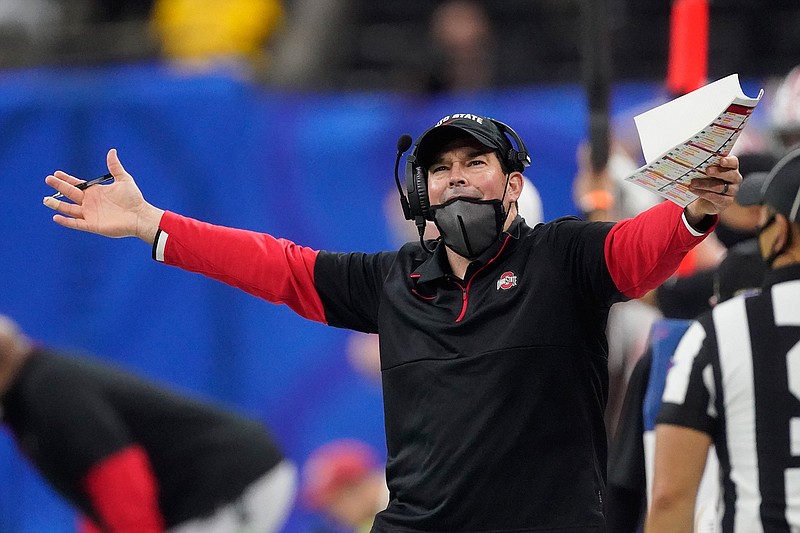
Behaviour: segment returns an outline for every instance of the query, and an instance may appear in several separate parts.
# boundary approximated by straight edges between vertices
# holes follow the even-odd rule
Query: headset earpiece
[[[407,160],[406,177],[406,181],[410,215],[409,220],[416,220],[420,218],[428,220],[432,220],[430,212],[430,201],[428,196],[427,183],[427,173],[424,168],[415,164],[415,159],[414,155],[410,155]]]
[[[418,165],[415,169],[415,183],[417,194],[417,198],[419,206],[419,211],[418,215],[427,220],[433,220],[433,219],[430,209],[430,201],[427,188],[427,171]]]
[[[498,128],[500,132],[511,137],[516,144],[517,148],[515,149],[512,147],[507,153],[505,163],[507,167],[510,171],[516,171],[521,172],[531,164],[530,155],[524,143],[516,132],[511,127],[504,123],[494,119],[490,119]]]
[[[518,152],[512,148],[507,151],[506,157],[505,164],[509,171],[514,171],[519,169],[519,165]]]

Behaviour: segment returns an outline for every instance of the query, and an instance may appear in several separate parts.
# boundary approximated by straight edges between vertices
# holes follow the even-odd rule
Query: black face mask
[[[461,256],[471,260],[476,258],[488,249],[499,238],[506,217],[504,212],[502,200],[482,200],[467,198],[454,198],[440,205],[430,206],[434,222],[440,233],[445,245]]]
[[[785,252],[790,245],[791,241],[791,232],[787,237],[787,239],[783,246],[779,249],[772,252],[765,258],[763,258],[768,268],[772,269],[773,264],[776,259]],[[765,223],[758,231],[758,237],[770,226],[775,222],[776,218],[776,214],[772,214],[768,220]]]
[[[752,230],[748,231],[743,231],[735,229],[727,225],[720,221],[714,231],[716,236],[725,247],[727,250],[739,243],[752,238],[756,236],[756,232]]]

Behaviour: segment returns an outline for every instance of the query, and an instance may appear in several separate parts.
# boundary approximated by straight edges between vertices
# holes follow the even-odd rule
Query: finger
[[[727,196],[735,196],[735,191],[738,190],[737,185],[728,181],[723,180],[719,179],[715,179],[709,182],[705,190],[716,193],[720,195]]]
[[[88,225],[85,220],[77,218],[66,217],[62,215],[57,214],[52,216],[52,220],[56,223],[62,226],[72,229],[89,232]]]
[[[50,175],[45,178],[45,183],[53,188],[64,196],[77,204],[81,203],[83,199],[83,191],[77,189],[75,185],[69,183],[69,182],[61,178],[66,174],[57,170],[57,174],[63,175],[61,177],[53,175]],[[78,179],[73,177],[68,176],[73,179]],[[78,180],[79,183],[84,180]]]
[[[739,161],[737,156],[729,155],[720,158],[717,166],[721,167],[725,169],[739,169]]]
[[[66,202],[50,197],[45,197],[43,200],[43,204],[47,207],[65,215],[75,218],[82,218],[83,215],[81,206],[77,204]]]
[[[725,168],[714,165],[707,167],[705,172],[707,176],[720,179],[735,184],[741,183],[742,177],[738,169]]]
[[[701,198],[713,204],[718,212],[723,210],[732,204],[734,199],[731,194],[724,195],[718,192],[706,190],[693,190],[692,192]]]
[[[53,176],[60,180],[64,181],[74,186],[84,182],[85,180],[75,177],[67,173],[60,170],[54,172]]]
[[[709,165],[705,170],[706,175],[717,177],[722,176],[733,176],[739,174],[739,170],[736,168],[727,167],[720,164],[716,164],[712,165]]]
[[[718,178],[710,178],[696,178],[691,181],[690,186],[693,192],[701,191],[722,192],[722,190],[726,181]]]

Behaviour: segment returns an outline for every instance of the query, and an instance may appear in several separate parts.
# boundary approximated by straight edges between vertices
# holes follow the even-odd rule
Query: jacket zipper
[[[456,281],[456,284],[462,289],[462,305],[461,312],[454,322],[458,323],[463,319],[466,313],[468,302],[468,293],[472,282],[482,270],[486,268],[500,256],[512,235],[507,235],[501,248],[494,257],[488,261],[472,275],[467,283],[466,288]]]

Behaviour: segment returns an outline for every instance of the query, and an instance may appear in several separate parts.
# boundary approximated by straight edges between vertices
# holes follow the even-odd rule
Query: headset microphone
[[[412,142],[412,137],[408,134],[402,134],[399,138],[397,142],[397,150],[399,154],[401,154],[408,150],[411,146]]]
[[[400,201],[404,216],[407,221],[412,219],[408,198],[404,195],[398,174],[400,159],[403,153],[407,151],[412,146],[412,140],[411,136],[407,134],[402,134],[397,141],[397,150],[396,161],[394,167],[394,175],[397,187],[400,197]]]

